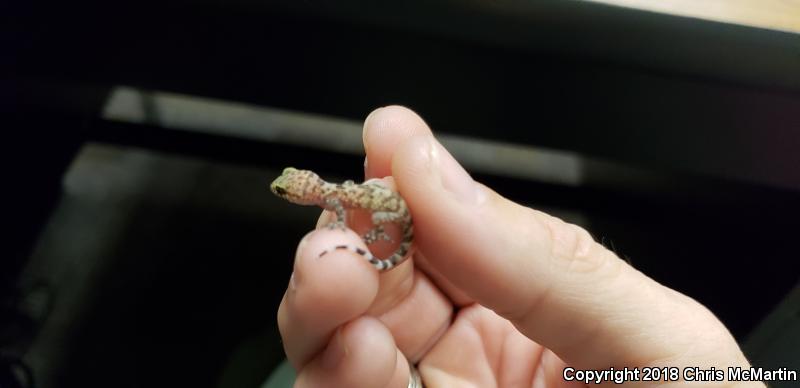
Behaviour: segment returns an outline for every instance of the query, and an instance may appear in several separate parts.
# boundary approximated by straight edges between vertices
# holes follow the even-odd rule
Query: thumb
[[[585,230],[538,211],[513,203],[475,181],[430,134],[410,137],[397,149],[392,161],[392,172],[400,192],[410,207],[415,227],[415,243],[434,269],[481,304],[509,320],[526,336],[553,351],[574,367],[638,366],[671,361],[670,366],[698,361],[716,360],[725,366],[748,365],[729,332],[709,311],[691,299],[659,284],[636,270],[594,241]]]

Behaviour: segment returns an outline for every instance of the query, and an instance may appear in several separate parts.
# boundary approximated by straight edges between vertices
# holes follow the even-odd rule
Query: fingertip
[[[392,380],[396,373],[397,357],[398,353],[391,334],[387,328],[377,319],[367,316],[363,316],[342,326],[331,339],[326,348],[305,368],[299,373],[296,386],[301,387],[339,386],[356,387],[385,387]]]
[[[398,181],[417,186],[423,185],[426,190],[434,190],[445,189],[442,193],[447,195],[450,200],[473,208],[482,205],[489,197],[489,191],[483,186],[474,181],[470,175],[450,153],[432,135],[415,135],[399,146],[393,161],[392,169]]]
[[[340,316],[344,317],[361,313],[369,307],[378,291],[378,275],[364,258],[348,250],[334,248],[338,246],[348,246],[366,248],[358,235],[350,229],[342,230],[336,229],[330,230],[323,228],[311,232],[302,239],[298,247],[294,271],[294,289],[303,289],[304,296],[308,298],[307,305],[317,310],[324,309],[330,306],[329,317],[334,318]]]
[[[428,135],[416,135],[405,140],[396,150],[392,163],[395,181],[401,193],[406,197],[406,192],[413,193],[422,190],[438,190],[441,186],[441,180],[438,170],[434,168],[434,159],[436,156],[433,137]]]
[[[418,134],[431,134],[431,130],[421,117],[411,110],[402,106],[393,105],[376,109],[366,118],[362,134],[362,138],[367,156],[365,163],[365,171],[366,177],[381,177],[392,175],[391,162],[395,149],[408,138]]]
[[[380,363],[384,364],[381,369],[386,369],[390,372],[395,364],[396,352],[396,347],[393,336],[386,326],[379,319],[369,316],[363,316],[343,326],[341,330],[341,345],[349,349],[349,354],[353,358],[347,361],[359,362],[360,360],[369,360],[373,358],[381,361]]]

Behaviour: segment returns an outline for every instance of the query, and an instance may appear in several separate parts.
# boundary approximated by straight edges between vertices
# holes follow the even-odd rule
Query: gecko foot
[[[340,221],[334,221],[329,223],[325,226],[330,230],[339,229],[343,231],[347,231],[347,227],[344,222]]]
[[[393,240],[384,230],[383,226],[377,226],[366,233],[362,238],[364,242],[368,245],[370,245],[379,240],[382,240],[392,242]]]

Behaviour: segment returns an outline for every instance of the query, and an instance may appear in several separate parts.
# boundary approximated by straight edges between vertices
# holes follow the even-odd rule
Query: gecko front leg
[[[346,212],[344,207],[339,199],[333,196],[332,196],[325,199],[325,209],[334,211],[336,216],[336,220],[331,222],[327,224],[328,229],[331,230],[338,228],[344,231],[347,229],[346,224]]]

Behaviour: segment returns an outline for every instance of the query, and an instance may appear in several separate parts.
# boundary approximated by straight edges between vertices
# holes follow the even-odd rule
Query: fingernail
[[[368,173],[368,158],[369,157],[365,156],[363,165],[364,175],[365,178],[369,178]]]
[[[385,108],[381,107],[374,110],[365,118],[362,130],[362,143],[364,144],[365,150],[366,151],[369,143],[366,140],[367,135],[367,131],[370,126],[370,121],[374,119],[378,112],[384,109]]]
[[[484,197],[483,193],[478,184],[473,180],[469,174],[443,146],[433,138],[429,138],[429,157],[428,161],[433,169],[438,169],[437,173],[440,177],[443,187],[457,198],[461,202],[467,204],[478,204],[482,202]]]
[[[341,328],[338,328],[332,340],[326,348],[321,361],[323,367],[329,369],[334,369],[344,358],[347,354],[348,350],[342,338]]]
[[[370,120],[372,118],[380,111],[384,109],[384,107],[380,107],[370,112],[370,113],[366,118],[364,122],[366,127]]]
[[[296,291],[297,287],[297,282],[295,274],[295,272],[293,271],[290,276],[289,287],[290,291]]]

